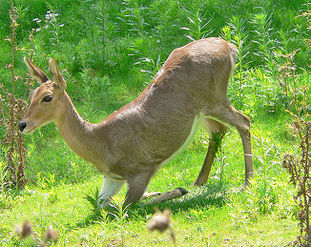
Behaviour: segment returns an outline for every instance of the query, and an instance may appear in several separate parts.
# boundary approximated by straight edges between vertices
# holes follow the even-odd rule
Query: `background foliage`
[[[34,62],[44,70],[48,70],[48,58],[55,58],[67,81],[69,93],[82,116],[93,123],[99,121],[135,98],[150,81],[173,49],[184,45],[192,40],[210,36],[220,36],[238,46],[240,51],[235,72],[228,90],[228,96],[235,107],[249,116],[252,121],[254,163],[257,173],[252,188],[242,193],[239,189],[243,182],[243,158],[240,140],[236,131],[232,129],[228,133],[214,166],[208,185],[203,188],[193,188],[190,184],[194,181],[203,161],[209,137],[201,130],[185,152],[161,169],[149,186],[149,191],[164,191],[182,186],[192,191],[185,199],[158,206],[162,208],[169,207],[173,212],[177,242],[186,246],[280,246],[292,241],[298,233],[297,222],[298,208],[291,197],[295,192],[289,183],[289,176],[282,167],[282,157],[284,153],[298,154],[297,141],[292,135],[289,127],[294,115],[308,120],[307,108],[310,112],[309,61],[309,42],[310,33],[308,16],[309,6],[305,0],[200,1],[144,0],[76,0],[15,0],[18,11],[16,74],[21,75],[16,84],[15,95],[27,99],[28,92],[37,85],[32,82],[25,86],[27,70],[22,61],[23,56],[33,57]],[[59,245],[111,246],[128,245],[167,246],[168,236],[147,235],[145,224],[153,209],[146,207],[135,210],[127,225],[123,213],[116,221],[95,220],[87,200],[83,199],[84,193],[91,194],[101,185],[101,177],[92,166],[75,155],[66,145],[53,125],[47,125],[26,138],[27,162],[26,176],[29,181],[25,190],[0,191],[0,238],[3,244],[12,245],[34,244],[29,240],[19,240],[14,233],[14,226],[27,218],[33,222],[39,235],[51,224],[59,230]],[[9,1],[0,0],[0,83],[6,90],[11,91],[11,76],[5,66],[10,63],[11,44],[5,41],[10,35]],[[1,143],[0,168],[4,166],[7,148]],[[0,126],[0,140],[5,133],[5,128]],[[126,191],[122,190],[121,195],[115,198],[120,201]],[[1,94],[1,98],[6,106],[6,95]],[[294,106],[297,97],[299,107]],[[0,183],[3,175],[0,171]]]

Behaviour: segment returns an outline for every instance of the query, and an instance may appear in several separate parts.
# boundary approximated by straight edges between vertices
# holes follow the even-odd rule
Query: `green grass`
[[[52,1],[16,0],[15,4],[19,10],[17,37],[18,48],[16,63],[16,72],[26,78],[27,69],[22,60],[23,55],[30,56],[30,49],[34,47],[34,60],[43,70],[48,71],[48,58],[52,57],[56,59],[67,81],[67,90],[81,115],[90,122],[98,122],[136,97],[151,80],[173,49],[189,42],[207,36],[220,36],[238,45],[240,50],[235,73],[228,89],[228,96],[235,107],[250,117],[252,122],[252,144],[254,157],[255,177],[249,190],[241,190],[244,180],[244,163],[242,145],[237,131],[231,127],[224,139],[223,146],[216,159],[207,186],[198,188],[191,185],[200,171],[208,145],[208,135],[202,130],[198,131],[193,142],[180,155],[160,169],[149,184],[148,191],[167,191],[179,187],[185,188],[190,192],[180,199],[156,205],[161,210],[170,209],[178,246],[283,246],[294,240],[299,233],[298,224],[298,209],[293,200],[294,190],[289,182],[289,176],[282,166],[282,157],[287,152],[298,154],[298,150],[289,125],[293,120],[289,111],[297,113],[293,103],[294,96],[290,91],[287,98],[284,94],[284,80],[293,88],[295,82],[298,87],[307,86],[310,80],[308,63],[309,55],[306,41],[308,37],[306,17],[295,17],[308,10],[307,1],[301,0],[208,1],[136,0],[104,0]],[[106,211],[102,210],[103,219],[97,218],[86,196],[93,196],[96,190],[101,188],[102,178],[93,165],[84,161],[70,150],[56,129],[53,123],[25,137],[27,152],[27,164],[26,175],[29,181],[24,190],[0,191],[0,246],[37,246],[31,239],[18,239],[14,229],[26,219],[31,221],[37,234],[41,237],[50,225],[59,232],[59,240],[51,246],[173,246],[168,233],[161,234],[148,232],[146,224],[154,212],[153,206],[138,205],[127,212],[120,210],[114,220],[106,219]],[[7,91],[11,89],[10,72],[4,66],[10,63],[10,43],[2,40],[10,36],[9,1],[0,0],[0,39],[0,82]],[[294,60],[296,65],[295,78],[282,74],[280,70],[289,60],[280,54],[288,54],[300,48]],[[16,86],[16,95],[26,98],[25,93],[35,86],[28,87],[19,79]],[[4,144],[0,144],[0,185],[2,180],[6,148]],[[300,104],[306,99],[306,105],[311,105],[310,86],[304,95],[300,91],[297,96]],[[118,206],[122,204],[126,191],[126,187],[114,198]],[[33,45],[28,39],[31,29],[36,28]],[[0,126],[1,141],[5,130]]]

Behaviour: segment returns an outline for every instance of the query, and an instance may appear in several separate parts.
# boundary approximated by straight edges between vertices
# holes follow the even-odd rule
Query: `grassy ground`
[[[298,154],[297,141],[291,134],[290,125],[294,118],[289,112],[298,113],[293,103],[295,87],[307,86],[309,81],[307,18],[298,16],[308,10],[307,1],[198,1],[173,1],[169,0],[149,1],[128,0],[124,1],[71,1],[67,0],[41,1],[14,1],[19,11],[17,35],[18,48],[16,66],[17,73],[25,77],[26,68],[22,61],[23,56],[33,54],[35,63],[47,71],[48,57],[55,57],[68,83],[68,92],[82,116],[93,123],[99,121],[135,98],[151,79],[172,50],[192,40],[208,36],[220,36],[238,45],[240,52],[235,73],[228,90],[228,95],[235,107],[250,117],[252,121],[252,140],[256,175],[249,190],[241,190],[244,179],[244,162],[241,142],[237,131],[231,128],[225,137],[207,185],[199,189],[191,185],[200,171],[208,144],[208,135],[201,129],[185,151],[161,169],[151,181],[147,191],[167,191],[180,186],[190,191],[181,199],[157,205],[158,209],[170,208],[172,215],[172,225],[175,232],[178,246],[284,246],[298,235],[298,208],[292,199],[294,191],[289,183],[289,176],[282,166],[282,157],[286,152]],[[106,219],[106,210],[101,212],[104,217],[94,214],[94,207],[85,199],[86,195],[93,196],[102,183],[102,177],[92,165],[82,160],[69,149],[54,126],[51,124],[26,137],[27,163],[26,175],[29,180],[25,190],[0,191],[0,246],[37,246],[33,239],[18,239],[14,229],[26,219],[32,223],[38,236],[43,236],[49,225],[58,230],[59,240],[51,246],[173,246],[168,233],[160,234],[147,232],[146,224],[154,212],[153,206],[139,205],[128,212],[118,210],[114,220]],[[10,72],[4,66],[10,62],[10,43],[2,41],[10,35],[9,3],[0,0],[1,15],[0,20],[0,83],[5,89],[11,90]],[[33,86],[26,86],[18,79],[15,93],[23,98]],[[300,91],[297,95],[300,106],[310,104],[310,87],[304,94]],[[291,59],[287,54],[300,48],[291,65],[296,64],[296,69],[289,74],[286,69]],[[0,143],[0,172],[5,165],[6,146]],[[121,205],[125,195],[125,187],[115,198],[116,204]],[[28,37],[32,27],[36,29],[32,43]],[[6,130],[0,125],[0,135]]]

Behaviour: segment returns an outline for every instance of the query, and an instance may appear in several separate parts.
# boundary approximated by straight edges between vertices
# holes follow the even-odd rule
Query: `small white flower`
[[[38,18],[34,18],[36,19],[31,20],[36,22],[39,23],[42,21]]]

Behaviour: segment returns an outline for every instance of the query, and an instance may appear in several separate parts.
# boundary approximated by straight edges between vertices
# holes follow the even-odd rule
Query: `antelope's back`
[[[175,49],[170,55],[160,70],[156,75],[151,83],[153,88],[162,87],[174,94],[182,94],[187,95],[186,99],[191,101],[186,104],[193,103],[194,110],[199,111],[202,107],[205,108],[209,105],[216,105],[220,98],[223,101],[226,97],[227,86],[234,64],[237,52],[237,48],[233,45],[219,38],[207,38],[192,42],[180,48]]]

